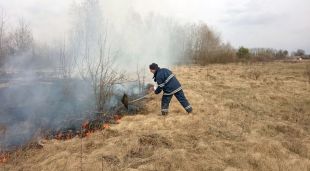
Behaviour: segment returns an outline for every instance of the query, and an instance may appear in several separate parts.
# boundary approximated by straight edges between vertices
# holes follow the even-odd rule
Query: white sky
[[[233,46],[238,47],[242,45],[248,47],[266,47],[287,49],[291,51],[300,48],[305,49],[307,53],[310,53],[310,0],[215,0],[113,0],[106,5],[111,5],[111,10],[120,11],[128,7],[133,9],[142,14],[146,14],[151,12],[188,21],[203,21],[220,33],[223,40],[230,42]],[[68,18],[73,0],[0,0],[0,6],[5,12],[6,17],[11,25],[21,16],[30,23],[36,37],[44,37],[50,39],[57,36],[61,37],[68,29]]]

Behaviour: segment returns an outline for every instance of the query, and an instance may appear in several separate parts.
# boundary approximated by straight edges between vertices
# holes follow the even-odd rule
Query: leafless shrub
[[[118,72],[114,71],[112,67],[113,63],[110,57],[105,55],[103,52],[103,46],[100,46],[99,60],[94,60],[94,61],[87,55],[84,56],[84,60],[86,61],[86,70],[82,71],[84,80],[85,80],[89,81],[92,86],[93,92],[95,96],[96,100],[96,107],[98,111],[103,111],[104,107],[104,106],[108,100],[109,101],[110,97],[112,96],[113,86],[115,83],[124,78],[124,75],[118,73]]]
[[[12,43],[12,47],[14,51],[15,54],[18,54],[26,52],[32,48],[33,44],[33,37],[31,29],[28,23],[26,22],[22,19],[20,19],[19,24],[15,31],[12,33],[11,37]]]
[[[250,70],[249,70],[247,74],[248,74],[248,78],[255,80],[258,80],[259,78],[262,74],[262,72],[257,69],[252,69]]]
[[[77,21],[73,27],[74,31],[72,36],[73,38],[71,44],[72,54],[77,67],[79,72],[81,76],[85,81],[89,82],[92,87],[93,93],[95,97],[97,111],[103,111],[106,104],[110,99],[113,89],[113,85],[124,78],[123,74],[118,73],[114,67],[114,57],[111,51],[111,44],[109,43],[107,26],[103,26],[104,21],[100,7],[99,1],[86,0],[86,1],[76,8],[76,19]]]

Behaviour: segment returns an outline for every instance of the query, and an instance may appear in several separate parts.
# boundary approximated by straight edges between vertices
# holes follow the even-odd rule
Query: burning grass
[[[174,72],[182,84],[186,95],[194,109],[193,115],[188,115],[173,97],[169,115],[165,117],[160,116],[160,96],[152,96],[146,105],[146,109],[138,115],[123,117],[119,125],[110,125],[109,129],[99,130],[82,139],[77,136],[66,141],[52,140],[46,141],[42,149],[31,149],[21,152],[16,159],[10,159],[3,167],[8,170],[82,170],[142,170],[297,170],[310,170],[310,128],[309,124],[310,108],[310,90],[304,73],[307,62],[293,63],[272,62],[271,63],[248,65],[244,64],[210,65],[206,67],[194,66],[174,68]],[[252,77],[247,74],[251,67],[260,72],[259,77]]]
[[[105,117],[101,113],[97,113],[97,117],[95,119],[89,120],[85,120],[82,124],[80,128],[81,129],[73,128],[66,128],[59,131],[45,131],[41,133],[44,140],[50,140],[54,139],[59,140],[68,140],[72,139],[76,137],[83,138],[88,137],[93,133],[96,131],[101,131],[105,129],[109,129],[110,128],[110,124],[119,124],[121,119],[123,115],[114,115],[110,117]],[[10,161],[12,155],[17,153],[15,152],[20,151],[26,151],[32,149],[41,149],[43,148],[43,144],[34,137],[34,140],[29,141],[28,143],[24,145],[19,147],[15,147],[15,148],[8,151],[0,152],[0,164],[4,164]],[[1,134],[5,135],[5,130]]]
[[[7,162],[9,158],[9,153],[1,153],[0,156],[0,164],[3,164]]]

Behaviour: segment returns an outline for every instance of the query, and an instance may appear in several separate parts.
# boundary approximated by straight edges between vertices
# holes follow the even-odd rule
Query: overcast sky
[[[186,21],[201,21],[205,22],[219,33],[224,41],[230,42],[233,46],[238,47],[242,45],[248,47],[266,47],[287,49],[291,51],[300,48],[305,49],[307,53],[310,53],[310,24],[309,20],[310,12],[310,0],[215,0],[120,0],[114,0],[113,3],[106,3],[111,6],[111,10],[120,11],[128,7],[142,14],[146,14],[151,12],[180,19]],[[15,21],[21,16],[31,24],[36,38],[43,37],[49,39],[58,38],[68,30],[68,21],[70,10],[73,0],[0,0],[0,7],[5,11],[5,15],[10,25],[14,25]]]

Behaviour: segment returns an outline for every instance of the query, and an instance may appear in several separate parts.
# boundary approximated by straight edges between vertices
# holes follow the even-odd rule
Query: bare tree
[[[2,50],[3,44],[3,40],[5,32],[4,33],[5,29],[4,31],[5,22],[4,17],[4,13],[5,12],[1,11],[0,18],[0,50]]]
[[[118,73],[113,67],[114,57],[111,51],[111,45],[108,39],[108,34],[107,23],[105,26],[99,2],[98,0],[86,0],[79,6],[75,6],[75,23],[73,27],[72,35],[71,48],[71,53],[73,57],[78,71],[82,78],[90,83],[92,87],[95,98],[96,103],[96,107],[98,111],[103,111],[106,104],[109,100],[112,94],[113,89],[113,85],[119,80],[123,79],[123,75]]]
[[[64,39],[62,43],[60,43],[58,55],[59,60],[58,61],[57,68],[58,72],[56,73],[59,73],[61,78],[66,78],[64,79],[70,78],[72,77],[73,69],[75,66],[74,60],[70,54],[69,55],[67,44],[65,38]]]
[[[31,50],[33,43],[33,37],[32,32],[29,25],[23,20],[25,19],[20,19],[19,23],[17,27],[11,36],[12,40],[12,48],[14,49],[14,53],[17,54],[23,53],[29,51],[27,50]]]
[[[6,35],[5,25],[6,23],[5,14],[3,10],[1,10],[0,13],[0,68],[4,63],[5,59],[7,55],[7,48],[5,43]]]
[[[113,61],[111,58],[110,54],[110,50],[105,47],[106,41],[102,42],[100,42],[100,46],[99,50],[100,52],[98,57],[99,59],[94,61],[89,55],[85,55],[84,58],[85,63],[86,61],[86,66],[87,68],[86,73],[83,74],[87,76],[83,78],[89,79],[90,83],[91,83],[96,100],[96,106],[98,111],[103,111],[106,103],[109,101],[111,96],[112,96],[113,86],[116,83],[120,80],[124,79],[124,76],[115,71],[112,67],[113,67]]]
[[[138,93],[139,95],[141,94],[145,94],[144,89],[145,82],[146,76],[144,70],[144,69],[139,67],[139,65],[138,63],[136,69],[137,79],[139,91]]]
[[[198,64],[204,65],[210,63],[222,63],[231,62],[234,60],[235,56],[235,51],[229,43],[222,43],[219,35],[218,35],[204,23],[199,23],[201,24],[196,24],[188,26],[188,28],[187,35],[188,33],[187,39],[185,45],[185,53],[187,57],[191,59],[193,63]]]
[[[295,56],[304,56],[305,55],[305,51],[302,49],[298,49],[295,54]]]

